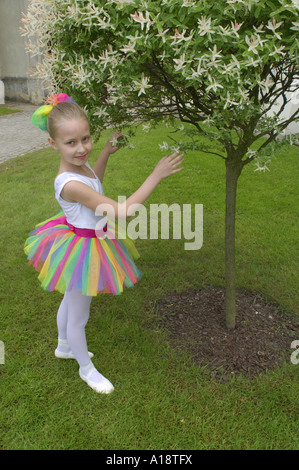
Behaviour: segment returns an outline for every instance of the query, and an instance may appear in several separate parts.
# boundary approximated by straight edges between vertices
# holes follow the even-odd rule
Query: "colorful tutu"
[[[109,221],[101,236],[90,235],[82,236],[75,233],[73,227],[67,223],[65,214],[61,210],[58,214],[36,226],[35,230],[30,233],[25,245],[24,250],[29,261],[39,273],[38,279],[45,290],[52,291],[56,290],[62,293],[75,289],[81,290],[83,295],[95,296],[99,293],[121,294],[124,287],[131,287],[140,279],[141,273],[133,261],[139,258],[139,254],[132,240],[128,238],[117,238],[116,233],[118,234],[117,227],[113,222]]]

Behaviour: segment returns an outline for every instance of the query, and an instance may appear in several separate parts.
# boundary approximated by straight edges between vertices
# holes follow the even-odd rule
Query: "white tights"
[[[58,336],[60,340],[67,340],[70,347],[77,361],[81,367],[86,365],[90,362],[90,358],[88,354],[85,331],[85,327],[88,322],[92,297],[82,295],[81,292],[77,290],[72,290],[74,291],[66,292],[60,305],[57,316]]]
[[[73,290],[69,292],[66,292],[60,305],[57,315],[58,337],[59,342],[58,349],[62,352],[67,353],[72,352],[80,367],[79,372],[80,377],[92,388],[99,393],[109,393],[114,389],[112,384],[101,374],[97,370],[90,359],[90,353],[88,352],[85,331],[85,327],[89,319],[91,296],[86,296],[82,295],[81,291]],[[61,343],[65,345],[63,347]]]

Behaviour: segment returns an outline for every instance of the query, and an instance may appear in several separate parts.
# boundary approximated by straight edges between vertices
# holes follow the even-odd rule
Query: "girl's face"
[[[75,119],[77,118],[69,120],[61,120],[57,129],[54,140],[49,136],[49,142],[52,147],[60,153],[63,165],[68,168],[79,167],[83,166],[89,157],[92,149],[92,143],[90,133],[89,122],[85,119]]]

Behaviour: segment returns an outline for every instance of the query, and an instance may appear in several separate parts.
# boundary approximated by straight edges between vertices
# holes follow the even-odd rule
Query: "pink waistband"
[[[97,238],[96,231],[92,229],[88,229],[75,227],[66,221],[66,225],[68,225],[71,230],[77,235],[82,237],[91,238]],[[106,224],[103,229],[104,232],[108,231],[107,230],[107,224]]]

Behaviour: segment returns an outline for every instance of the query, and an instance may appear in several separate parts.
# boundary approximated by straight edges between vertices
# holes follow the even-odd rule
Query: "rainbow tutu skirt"
[[[38,278],[43,289],[50,291],[58,291],[62,293],[75,289],[81,291],[83,295],[94,296],[100,293],[120,294],[125,287],[131,287],[140,279],[141,273],[133,261],[139,258],[139,254],[132,240],[119,235],[118,227],[110,219],[99,237],[98,232],[91,230],[77,229],[66,222],[65,214],[61,211],[53,217],[37,225],[26,240],[24,250],[29,261],[39,273]]]

